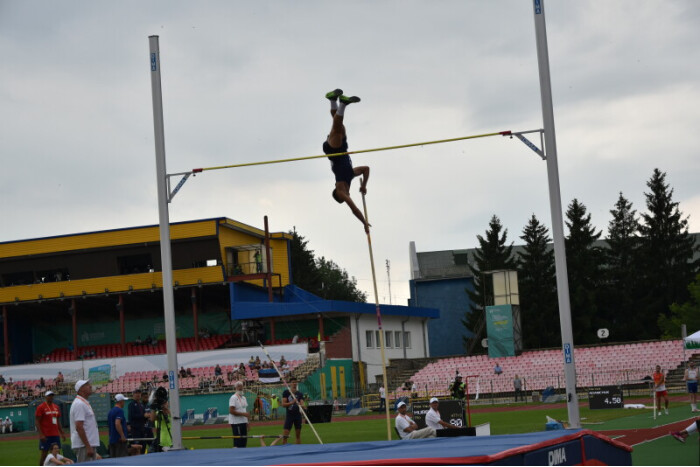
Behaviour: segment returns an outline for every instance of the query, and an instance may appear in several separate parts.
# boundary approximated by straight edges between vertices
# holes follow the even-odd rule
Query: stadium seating
[[[560,388],[565,386],[563,374],[563,360],[562,351],[558,349],[537,351],[525,351],[520,356],[491,359],[484,355],[445,358],[429,364],[413,375],[410,380],[415,383],[421,393],[426,392],[432,395],[446,394],[449,383],[453,380],[457,370],[463,376],[476,376],[464,379],[470,385],[469,392],[473,394],[478,390],[482,393],[513,392],[513,378],[517,373],[524,382],[524,389],[530,391],[543,389],[549,386]],[[574,353],[578,387],[585,387],[618,384],[623,381],[637,381],[652,374],[657,364],[666,370],[675,369],[683,362],[683,342],[678,340],[589,347],[576,347]],[[495,375],[493,370],[497,361],[504,371],[501,375]],[[686,351],[686,360],[694,352],[700,352],[700,350]],[[400,393],[401,389],[397,387],[396,392]]]
[[[168,382],[162,380],[163,370],[153,370],[151,371],[142,371],[128,372],[112,381],[98,388],[96,392],[117,393],[128,393],[140,387],[142,382],[150,382],[155,386],[160,386],[167,387]],[[183,378],[179,378],[180,388],[184,390],[189,389],[195,390],[200,388],[200,383],[204,383],[215,379],[215,366],[190,368],[194,377]],[[238,365],[221,365],[223,382],[223,388],[232,387],[235,381],[228,382],[227,373],[238,367]],[[258,381],[258,376],[257,371],[252,370],[246,365],[245,381]],[[293,371],[298,366],[305,360],[292,360],[287,362],[289,371]]]
[[[85,355],[83,359],[114,358],[125,356],[131,356],[161,354],[166,353],[166,345],[164,340],[156,340],[155,345],[137,344],[130,342],[126,344],[126,355],[122,354],[121,344],[107,344],[95,346],[84,346],[78,348],[78,356]],[[229,335],[217,335],[199,339],[199,351],[218,349],[229,340]],[[65,348],[55,349],[47,355],[50,361],[56,362],[73,360],[73,352]],[[188,352],[197,351],[194,337],[177,338],[177,352]]]

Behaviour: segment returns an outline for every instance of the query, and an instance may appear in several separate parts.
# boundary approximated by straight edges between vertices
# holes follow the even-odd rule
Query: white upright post
[[[162,101],[160,65],[159,42],[158,36],[149,36],[149,41],[155,142],[158,200],[159,210],[161,261],[162,269],[162,285],[164,305],[164,315],[169,386],[169,406],[172,416],[171,433],[173,445],[172,449],[183,450],[180,418],[180,408],[178,374],[178,366],[176,348],[176,328],[175,323],[173,282],[168,203],[169,197],[167,182]]]
[[[564,357],[564,367],[569,425],[573,428],[580,428],[580,414],[576,389],[576,374],[574,358],[574,348],[566,258],[563,223],[554,120],[546,29],[544,6],[544,0],[533,0],[537,51],[545,141],[545,149],[547,168],[555,261],[556,277],[561,333]]]

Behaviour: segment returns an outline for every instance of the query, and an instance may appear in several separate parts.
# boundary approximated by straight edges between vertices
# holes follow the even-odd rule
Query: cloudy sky
[[[521,131],[542,128],[542,121],[532,5],[528,0],[390,1],[78,1],[0,0],[0,217],[0,241],[6,241],[158,223],[148,35],[160,36],[167,166],[170,173],[205,167],[319,154],[331,124],[324,92],[339,87],[363,100],[345,112],[351,151],[508,130]],[[700,3],[693,1],[547,1],[546,11],[562,201],[566,207],[575,197],[587,206],[597,227],[605,231],[619,191],[643,212],[645,185],[655,167],[665,172],[683,213],[690,216],[691,232],[700,231],[700,159],[696,135],[700,124]],[[372,166],[367,198],[381,302],[389,302],[386,260],[391,262],[392,302],[403,304],[408,297],[409,241],[415,241],[419,252],[475,247],[493,213],[499,216],[514,241],[532,214],[551,227],[545,163],[519,141],[498,137],[353,156],[354,164]],[[367,242],[360,222],[330,198],[334,180],[326,159],[206,172],[187,182],[170,207],[170,221],[226,216],[260,228],[268,214],[272,231],[298,229],[317,255],[335,260],[373,297]]]

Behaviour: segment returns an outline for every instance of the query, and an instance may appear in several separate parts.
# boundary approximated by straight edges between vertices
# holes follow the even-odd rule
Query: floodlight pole
[[[561,200],[553,109],[544,6],[544,0],[533,0],[536,39],[544,129],[546,158],[555,259],[556,277],[561,333],[564,358],[564,367],[567,399],[568,419],[571,428],[581,428],[578,400],[576,392],[576,374],[574,358],[574,348],[566,258]]]
[[[165,331],[169,386],[169,407],[172,415],[171,434],[173,444],[172,449],[177,450],[183,449],[180,416],[180,407],[178,377],[178,366],[176,348],[176,328],[175,323],[173,281],[168,202],[170,198],[167,180],[165,150],[160,65],[159,36],[149,36],[151,77],[153,106],[157,181],[160,229],[160,242]]]

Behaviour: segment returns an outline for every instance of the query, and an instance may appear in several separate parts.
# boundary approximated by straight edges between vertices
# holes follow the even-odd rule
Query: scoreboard
[[[623,396],[621,388],[617,386],[602,386],[604,387],[593,388],[589,389],[588,393],[589,403],[589,409],[623,408]]]

